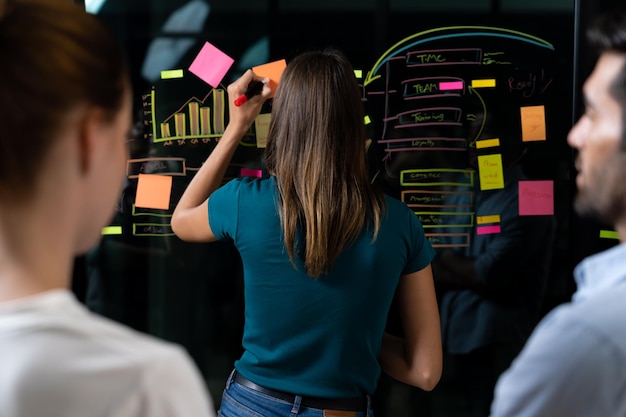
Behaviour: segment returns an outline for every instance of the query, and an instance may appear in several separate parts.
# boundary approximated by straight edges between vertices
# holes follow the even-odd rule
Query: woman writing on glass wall
[[[218,144],[183,193],[171,219],[174,232],[183,240],[201,242],[230,239],[240,251],[244,270],[245,319],[242,354],[226,384],[219,413],[226,417],[260,415],[268,417],[285,415],[312,416],[332,415],[335,410],[359,417],[372,415],[370,395],[374,392],[381,370],[398,380],[430,391],[438,382],[442,369],[439,320],[430,263],[434,253],[415,214],[403,203],[380,193],[369,181],[366,158],[364,116],[360,92],[351,64],[341,51],[330,49],[300,53],[287,65],[274,96],[265,159],[270,178],[239,178],[222,185],[225,171],[241,139],[247,133],[271,91],[269,84],[239,107],[232,104],[252,82],[262,80],[250,70],[228,87],[230,121]],[[395,293],[398,297],[404,326],[404,339],[384,333],[388,312]]]

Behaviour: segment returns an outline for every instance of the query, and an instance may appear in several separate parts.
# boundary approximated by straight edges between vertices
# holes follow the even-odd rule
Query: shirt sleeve
[[[135,390],[129,394],[128,398],[112,416],[117,417],[178,417],[183,416],[216,417],[216,413],[211,396],[199,372],[189,356],[179,347],[174,347],[163,351],[159,356],[147,362],[145,371]]]
[[[591,417],[615,415],[624,415],[624,405],[620,404],[626,379],[623,373],[624,359],[616,348],[592,326],[567,311],[567,307],[559,307],[542,320],[518,357],[514,361],[509,369],[502,374],[496,386],[490,417],[553,417],[562,416]]]
[[[403,274],[413,273],[422,269],[429,265],[432,261],[436,253],[425,235],[423,227],[417,216],[409,209],[408,211],[409,225],[411,233],[410,251],[407,264],[403,271]]]
[[[236,236],[238,220],[240,187],[241,183],[241,179],[233,179],[213,192],[208,200],[208,216],[209,224],[214,235],[219,239],[232,239]]]

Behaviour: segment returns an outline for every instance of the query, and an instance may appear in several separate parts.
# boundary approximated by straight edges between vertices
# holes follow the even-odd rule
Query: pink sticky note
[[[206,42],[190,66],[189,71],[195,74],[201,79],[216,89],[232,65],[234,60],[217,48],[208,42]]]
[[[135,203],[136,207],[159,209],[165,210],[169,209],[172,184],[172,177],[166,175],[144,174],[138,174],[138,180]]]
[[[452,82],[440,82],[439,86],[439,90],[441,91],[452,90],[462,90],[463,88],[463,81],[454,81]]]
[[[501,229],[500,225],[493,225],[491,226],[481,226],[476,228],[476,231],[478,235],[491,234],[500,233]]]
[[[542,181],[519,181],[518,185],[519,189],[519,216],[528,215],[554,215],[554,200],[553,181],[549,180],[544,180]]]
[[[263,173],[262,170],[259,170],[247,168],[241,168],[241,176],[258,177],[258,178],[262,177]]]

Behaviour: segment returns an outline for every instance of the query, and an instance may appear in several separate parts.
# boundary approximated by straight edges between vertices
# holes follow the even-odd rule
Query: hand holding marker
[[[238,107],[245,103],[249,99],[254,96],[261,93],[265,83],[266,85],[269,81],[268,77],[260,81],[251,81],[248,86],[244,94],[235,99],[234,104]]]

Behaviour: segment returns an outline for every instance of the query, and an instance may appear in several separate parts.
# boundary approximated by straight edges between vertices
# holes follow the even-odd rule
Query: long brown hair
[[[351,64],[341,51],[329,48],[321,51],[307,51],[295,57],[286,67],[272,103],[272,114],[265,157],[269,172],[276,177],[279,194],[279,210],[286,249],[295,268],[294,254],[303,258],[307,274],[316,278],[329,271],[344,248],[358,237],[365,227],[370,227],[373,239],[377,237],[384,205],[384,197],[369,181],[365,151],[365,132],[363,107],[360,90]]]
[[[124,94],[129,86],[126,62],[117,39],[95,16],[87,13],[83,7],[66,0],[0,0],[0,94],[0,199],[22,199],[28,197],[39,174],[39,168],[59,130],[66,122],[68,113],[82,105],[92,105],[103,109],[111,120],[121,107]]]

